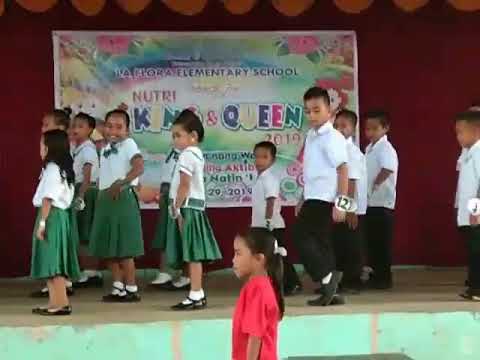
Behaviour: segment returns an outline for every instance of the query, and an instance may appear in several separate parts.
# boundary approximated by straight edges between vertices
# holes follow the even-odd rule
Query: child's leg
[[[469,265],[468,263],[469,273],[470,289],[469,291],[470,295],[480,298],[480,227],[476,226],[477,227],[469,227],[465,233],[467,238],[468,248],[468,255]]]
[[[125,282],[126,285],[135,286],[136,284],[136,270],[135,263],[133,258],[128,258],[126,259],[122,259],[120,265],[121,263],[121,268],[123,272],[123,275]]]
[[[198,262],[194,263],[188,263],[188,268],[191,284],[191,290],[194,291],[202,291],[202,271],[203,273],[202,263]]]
[[[69,301],[67,295],[65,278],[60,276],[56,276],[58,277],[53,278],[52,283],[53,281],[53,287],[55,294],[56,299],[55,308],[61,308],[65,307],[69,305]]]
[[[54,308],[55,306],[55,300],[57,300],[53,297],[55,296],[55,291],[53,285],[53,281],[52,279],[48,279],[46,283],[48,290],[48,308]]]
[[[120,262],[118,260],[114,259],[109,259],[108,262],[108,267],[110,268],[112,276],[112,281],[115,282],[123,282],[124,279],[123,278],[122,270],[120,266]]]

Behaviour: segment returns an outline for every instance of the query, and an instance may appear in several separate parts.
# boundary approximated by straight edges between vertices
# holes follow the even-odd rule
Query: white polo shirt
[[[396,151],[385,135],[374,144],[369,144],[366,149],[367,174],[368,178],[368,207],[382,207],[394,210],[396,201],[396,188],[398,173],[398,157]],[[386,169],[394,172],[373,192],[374,183],[376,178],[382,169]]]
[[[205,208],[204,170],[204,160],[202,151],[197,146],[190,146],[183,150],[180,154],[174,170],[171,184],[169,198],[175,201],[177,194],[178,188],[180,184],[180,174],[183,173],[191,177],[190,188],[185,202],[182,207],[194,208],[202,210]]]
[[[459,156],[457,160],[456,169],[457,172],[460,172],[461,166],[463,159],[466,156],[467,150],[468,149],[462,148],[461,154]],[[458,208],[458,188],[459,184],[457,180],[457,186],[455,196],[455,200],[454,207],[457,208]]]
[[[348,162],[347,147],[346,141],[343,135],[335,129],[330,120],[317,129],[310,129],[307,133],[304,150],[303,176],[304,182],[304,200],[313,199],[333,203],[338,193],[337,167]]]
[[[355,199],[357,203],[357,208],[356,215],[365,215],[367,207],[367,169],[365,156],[359,148],[354,143],[352,137],[347,139],[348,167],[348,176],[349,180],[356,180],[356,190]]]
[[[116,180],[123,180],[132,168],[131,163],[132,158],[137,155],[142,155],[137,145],[134,140],[130,138],[126,138],[126,139],[113,145],[109,143],[102,149],[100,157],[99,186],[100,190],[108,189]],[[137,177],[131,182],[131,186],[137,186],[139,181]],[[116,153],[112,150],[112,146],[117,150]]]
[[[73,166],[75,174],[75,181],[77,184],[83,182],[83,169],[86,164],[91,164],[91,176],[90,180],[92,183],[97,182],[98,178],[99,166],[99,159],[96,147],[91,140],[87,140],[75,148],[72,153],[73,159],[74,161]]]
[[[468,210],[468,201],[473,198],[477,198],[480,187],[480,139],[471,148],[466,150],[464,155],[462,158],[458,182],[458,203],[457,222],[458,226],[470,226],[470,214]]]
[[[161,167],[160,184],[166,183],[170,184],[172,180],[174,170],[180,154],[180,151],[174,148],[171,148],[164,161]]]
[[[280,193],[280,182],[278,176],[275,175],[271,167],[270,167],[258,175],[255,183],[252,189],[252,214],[251,227],[259,227],[266,228],[266,209],[267,199],[271,198],[275,198],[271,223],[273,229],[278,229],[285,228],[284,218],[281,215],[281,205],[279,197]]]
[[[74,185],[69,185],[66,179],[62,179],[59,166],[51,161],[43,170],[40,177],[40,181],[38,185],[32,201],[35,207],[41,207],[43,199],[47,198],[52,200],[52,206],[65,210],[70,207],[74,196]]]

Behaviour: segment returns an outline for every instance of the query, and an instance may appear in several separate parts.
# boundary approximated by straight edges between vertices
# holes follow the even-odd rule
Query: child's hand
[[[36,236],[39,240],[44,241],[45,239],[45,225],[40,225],[37,227]]]
[[[332,218],[335,223],[341,223],[345,221],[346,216],[346,212],[338,209],[334,206],[332,210]]]
[[[295,209],[294,213],[295,217],[298,217],[299,214],[303,205],[303,203],[301,200],[300,203],[299,201],[295,207]]]
[[[113,200],[117,200],[121,191],[122,184],[121,181],[118,180],[114,182],[107,191],[109,193]]]
[[[476,226],[480,225],[480,215],[478,216],[470,215],[470,225],[472,226]]]
[[[355,230],[357,229],[358,225],[358,216],[354,213],[347,213],[346,216],[346,221],[350,229]]]
[[[177,221],[178,226],[179,228],[181,234],[183,230],[184,220],[181,214],[179,214],[176,219]]]

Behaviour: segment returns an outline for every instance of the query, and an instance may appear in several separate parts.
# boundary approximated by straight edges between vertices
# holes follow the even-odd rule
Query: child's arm
[[[266,203],[265,216],[267,227],[270,231],[271,222],[273,215],[274,206],[276,198],[274,197],[270,197],[266,199]]]
[[[248,340],[247,349],[247,360],[258,360],[260,355],[261,342],[261,338],[254,336],[250,335]]]
[[[190,189],[191,180],[191,176],[183,172],[180,172],[180,183],[177,192],[174,205],[175,211],[177,213],[178,213],[178,209],[183,205],[189,193]]]
[[[337,196],[346,196],[348,192],[348,170],[347,163],[344,163],[337,167]],[[334,206],[332,212],[332,217],[335,222],[341,222],[345,221],[346,213],[343,211],[341,211]]]
[[[374,182],[374,189],[384,183],[388,178],[388,177],[394,173],[392,170],[389,170],[383,167],[377,176]]]
[[[78,197],[82,198],[83,199],[86,192],[90,186],[91,178],[92,165],[90,163],[86,163],[83,167],[82,171],[83,173],[83,181],[79,189]]]
[[[355,213],[351,212],[350,212],[346,214],[346,221],[349,227],[353,230],[357,229],[358,223],[358,217]],[[357,179],[349,179],[348,184],[348,196],[350,199],[354,199],[356,194],[357,183]]]
[[[47,198],[43,198],[42,202],[41,213],[41,217],[37,228],[36,235],[39,240],[45,240],[46,221],[49,215],[51,207],[52,201],[51,199]]]
[[[298,216],[303,205],[304,201],[304,196],[303,191],[302,191],[301,195],[295,208],[295,216]]]
[[[138,155],[133,156],[130,162],[131,164],[131,170],[129,171],[124,179],[115,181],[109,189],[109,191],[113,199],[117,199],[122,187],[131,183],[135,179],[142,175],[144,171],[144,162],[143,158],[140,154],[136,154]]]

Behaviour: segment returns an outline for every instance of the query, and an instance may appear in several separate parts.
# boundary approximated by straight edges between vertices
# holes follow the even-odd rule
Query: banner
[[[205,156],[205,184],[208,207],[242,207],[251,205],[251,189],[256,177],[252,149],[257,142],[265,140],[273,142],[278,150],[274,170],[281,180],[281,198],[284,205],[294,205],[301,191],[302,181],[300,157],[308,124],[304,117],[302,96],[307,88],[316,85],[329,89],[333,108],[345,107],[354,110],[358,108],[357,54],[355,32],[217,32],[213,33],[121,32],[53,32],[56,107],[71,107],[74,112],[83,111],[102,119],[107,111],[125,103],[131,116],[131,135],[141,148],[145,161],[145,172],[141,179],[140,195],[144,207],[157,207],[154,203],[158,195],[163,162],[171,147],[170,127],[177,114],[185,108],[191,108],[201,117],[207,134],[201,146]]]

